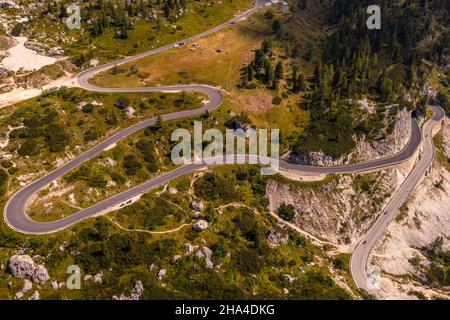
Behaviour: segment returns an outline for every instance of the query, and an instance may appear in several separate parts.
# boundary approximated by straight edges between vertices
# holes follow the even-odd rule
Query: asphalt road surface
[[[432,163],[435,155],[435,150],[432,138],[432,133],[435,126],[442,120],[445,115],[442,109],[438,107],[432,107],[434,114],[433,118],[424,125],[423,130],[423,148],[419,162],[415,166],[383,212],[381,214],[378,219],[361,241],[356,248],[351,258],[350,266],[353,278],[357,286],[372,294],[376,294],[377,284],[377,272],[370,271],[370,276],[368,273],[368,259],[371,251],[377,242],[382,236],[388,225],[395,217],[402,205],[407,201],[409,196],[425,174]]]
[[[7,224],[16,231],[27,234],[50,234],[69,227],[83,220],[94,216],[108,209],[124,203],[130,199],[187,174],[208,167],[205,163],[185,165],[145,183],[109,198],[90,207],[62,219],[50,222],[39,222],[31,220],[26,212],[26,207],[32,196],[52,182],[89,160],[95,157],[110,146],[139,131],[156,124],[157,118],[151,118],[127,128],[106,139],[91,149],[64,165],[20,190],[10,198],[4,209],[4,218]],[[415,119],[411,116],[412,133],[407,146],[399,153],[391,157],[358,164],[334,167],[318,167],[293,164],[280,160],[280,170],[294,174],[314,173],[319,174],[357,173],[389,167],[405,162],[412,157],[423,139],[424,143],[424,151],[421,159],[397,194],[388,206],[386,214],[381,216],[357,248],[351,260],[351,268],[354,279],[358,287],[368,290],[367,285],[366,265],[369,254],[376,241],[380,238],[387,226],[425,172],[433,159],[434,153],[431,134],[432,128],[445,116],[440,108],[433,107],[434,117],[425,125],[423,135]],[[206,94],[209,98],[209,102],[202,108],[167,114],[162,117],[162,121],[167,121],[198,116],[217,108],[223,103],[223,97],[219,89],[210,86],[200,85],[189,85],[165,86],[154,88],[141,87],[137,88],[101,88],[90,84],[89,79],[101,72],[105,71],[115,66],[160,53],[173,48],[181,42],[185,44],[212,34],[247,17],[268,4],[268,1],[257,1],[255,7],[225,23],[208,31],[178,42],[131,57],[83,71],[77,77],[78,84],[85,90],[103,92],[173,92],[186,91]]]

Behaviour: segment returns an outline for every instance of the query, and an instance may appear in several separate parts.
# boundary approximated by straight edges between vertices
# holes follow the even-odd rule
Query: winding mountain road
[[[50,222],[40,222],[34,221],[26,214],[26,207],[32,196],[57,179],[89,160],[94,158],[106,149],[123,139],[139,131],[156,124],[157,118],[152,118],[131,126],[113,135],[71,161],[43,177],[26,186],[11,197],[4,208],[4,218],[7,224],[16,231],[27,234],[50,234],[69,227],[73,225],[123,203],[150,190],[187,174],[207,167],[207,163],[202,163],[185,165],[117,195],[111,197],[90,207],[62,219]],[[387,210],[388,214],[381,217],[370,231],[365,238],[366,244],[358,246],[352,259],[352,273],[358,286],[367,289],[366,263],[371,249],[380,237],[400,206],[404,202],[431,162],[427,152],[432,153],[433,149],[430,131],[443,116],[441,108],[433,108],[434,116],[425,126],[424,133],[424,142],[425,146],[424,155],[418,165],[413,171]],[[146,87],[134,88],[103,88],[95,86],[89,83],[90,78],[115,66],[160,53],[170,49],[181,42],[172,44],[131,57],[83,71],[76,78],[78,83],[83,89],[91,91],[120,93],[121,92],[175,92],[184,91],[201,93],[209,96],[209,101],[203,108],[172,113],[162,116],[162,121],[167,121],[198,116],[217,108],[223,103],[223,97],[219,89],[204,85],[188,85],[164,86],[153,88]],[[295,164],[280,160],[280,171],[301,175],[307,173],[327,174],[354,173],[365,172],[390,167],[404,162],[412,157],[422,141],[422,134],[415,118],[411,117],[412,130],[410,140],[404,149],[394,156],[369,162],[336,167],[314,167]],[[270,2],[259,0],[253,8],[225,23],[210,30],[182,41],[187,43],[212,34],[249,16]]]
[[[445,116],[444,111],[439,107],[432,107],[434,115],[424,126],[422,135],[423,143],[423,149],[421,153],[420,159],[382,213],[366,235],[365,235],[356,248],[351,258],[350,265],[353,278],[357,286],[372,294],[376,294],[377,278],[376,272],[370,275],[367,274],[369,257],[370,253],[377,242],[382,236],[389,224],[395,217],[401,207],[408,199],[414,189],[423,177],[434,160],[435,154],[435,149],[433,143],[433,130]]]

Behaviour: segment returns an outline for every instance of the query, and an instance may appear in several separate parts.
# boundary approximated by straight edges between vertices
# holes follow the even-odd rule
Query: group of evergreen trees
[[[368,96],[379,103],[394,103],[407,104],[404,98],[408,95],[420,113],[424,113],[428,100],[421,97],[421,89],[427,80],[431,64],[438,66],[448,64],[450,44],[448,26],[444,22],[450,10],[449,2],[437,0],[433,1],[411,0],[400,3],[393,1],[380,1],[382,12],[382,23],[381,30],[369,30],[366,25],[366,8],[374,1],[346,0],[335,0],[327,22],[334,25],[336,30],[327,40],[322,56],[322,62],[318,64],[312,78],[312,91],[306,95],[306,105],[312,112],[312,121],[320,123],[338,108],[344,99],[353,99],[363,96]],[[318,144],[301,137],[298,144],[298,152],[317,151]],[[334,156],[340,156],[342,152],[332,152]],[[318,128],[312,123],[310,128]],[[301,149],[303,145],[311,148]],[[348,134],[349,141],[354,139]],[[308,127],[304,135],[308,136]],[[338,148],[343,151],[349,148]],[[332,142],[340,139],[331,139]]]
[[[255,51],[255,57],[253,61],[242,70],[242,74],[240,87],[251,89],[256,87],[254,80],[274,90],[279,90],[280,80],[285,80],[290,83],[292,91],[297,93],[305,89],[306,85],[304,76],[300,73],[296,65],[292,65],[292,73],[289,77],[285,71],[285,66],[281,60],[275,61],[275,67],[273,67],[274,63],[273,44],[273,40],[270,38],[263,41],[261,48]]]
[[[301,46],[305,52],[299,52],[300,44],[291,43],[296,37],[288,37],[287,30],[283,30],[283,22],[279,25],[273,39],[264,40],[261,48],[255,52],[255,59],[243,70],[241,86],[250,89],[256,87],[255,79],[269,88],[278,91],[289,90],[293,93],[302,93],[301,106],[311,111],[311,122],[296,145],[295,150],[300,153],[320,150],[337,157],[351,150],[354,145],[353,132],[367,132],[367,130],[355,130],[359,123],[352,123],[354,108],[342,108],[345,104],[365,96],[381,104],[415,105],[421,112],[425,112],[427,100],[421,98],[421,90],[427,80],[433,66],[440,67],[448,65],[450,61],[450,32],[447,21],[450,10],[450,2],[439,0],[378,1],[366,0],[335,0],[331,4],[326,23],[333,31],[325,42],[320,59],[316,65],[314,73],[307,78],[299,71],[296,60],[302,57],[307,61],[311,61],[311,53],[306,60],[308,43]],[[381,30],[369,30],[366,25],[368,16],[366,12],[367,6],[377,4],[381,7],[382,23]],[[295,48],[296,53],[277,57],[273,53],[274,47]],[[299,1],[297,7],[303,10],[311,5],[306,1]],[[442,94],[438,97],[445,105],[448,98]],[[280,90],[279,85],[281,79],[285,80],[286,85]],[[285,72],[287,64],[292,71]],[[336,117],[340,113],[347,113],[342,117]],[[316,137],[323,137],[322,141]]]
[[[81,14],[82,22],[90,32],[91,36],[96,37],[102,35],[108,29],[112,29],[116,31],[115,36],[125,40],[128,36],[128,31],[134,28],[134,20],[138,18],[141,19],[148,19],[154,12],[160,17],[171,18],[180,13],[180,10],[185,10],[187,5],[187,0],[97,0],[88,2],[83,5]],[[67,18],[66,5],[55,2],[48,2],[47,9],[43,13],[43,15],[51,14],[55,16],[59,19]]]
[[[379,1],[381,8],[382,25],[380,30],[369,30],[366,26],[367,15],[365,9],[374,1],[346,0],[336,0],[328,18],[329,23],[336,25],[337,30],[327,41],[323,54],[323,64],[332,65],[336,72],[330,85],[336,98],[343,97],[351,98],[356,94],[371,94],[383,101],[392,101],[399,98],[407,92],[415,94],[425,81],[426,67],[422,62],[423,59],[431,60],[438,65],[448,63],[448,57],[450,41],[450,33],[444,21],[450,12],[450,5],[449,1],[433,0],[429,1],[419,0],[411,0],[400,3],[393,1]],[[384,71],[394,66],[398,66],[391,75]],[[322,87],[322,79],[316,77],[317,87]],[[326,100],[330,96],[318,97]]]

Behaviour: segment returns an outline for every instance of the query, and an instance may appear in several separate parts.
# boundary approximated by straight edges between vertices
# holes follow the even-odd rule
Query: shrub
[[[339,254],[333,258],[333,266],[336,268],[346,272],[349,272],[349,256],[345,254]]]
[[[92,128],[85,132],[84,140],[87,141],[85,142],[96,140],[99,136],[98,131]]]
[[[112,180],[117,183],[120,184],[122,184],[126,182],[126,178],[121,175],[115,172],[112,172],[110,175]]]
[[[13,163],[10,161],[6,159],[4,159],[0,161],[1,166],[6,169],[7,169],[13,166]]]
[[[0,168],[0,197],[1,197],[6,194],[8,182],[8,174],[5,170]]]
[[[137,159],[134,155],[127,155],[124,159],[123,165],[125,169],[126,174],[132,176],[132,175],[136,175],[138,170],[142,168],[142,165]]]
[[[228,128],[236,130],[237,129],[241,128],[245,125],[250,124],[252,123],[250,119],[246,114],[242,113],[241,114],[234,116],[225,122],[225,126]]]
[[[356,143],[353,137],[353,121],[352,116],[342,111],[333,110],[325,113],[314,116],[315,118],[306,128],[303,134],[297,142],[294,148],[294,152],[298,154],[303,154],[315,151],[323,151],[325,154],[336,158],[349,153],[355,147]]]
[[[239,265],[239,271],[244,274],[248,275],[249,274],[255,274],[259,272],[263,266],[262,261],[258,254],[255,250],[245,248],[238,251],[235,257],[235,262],[238,267]]]
[[[107,182],[105,178],[101,175],[96,175],[90,179],[88,183],[88,184],[90,187],[99,188],[104,188],[107,186]]]
[[[47,144],[49,148],[50,152],[60,152],[64,151],[65,147],[69,144],[70,138],[69,134],[67,134],[63,127],[58,124],[58,125],[54,124],[56,125],[48,126],[45,132],[45,136]]]
[[[27,138],[18,150],[19,155],[23,156],[27,156],[36,154],[38,150],[36,141],[33,139],[29,138],[28,140]]]
[[[276,105],[280,105],[282,101],[282,98],[279,96],[277,96],[273,98],[272,103],[272,104]]]
[[[214,173],[206,173],[202,178],[197,180],[195,184],[195,191],[198,196],[206,200],[214,200],[221,199],[227,201],[235,200],[239,198],[239,194],[236,189],[234,179],[226,179]]]
[[[274,17],[274,12],[270,10],[268,10],[264,15],[266,18],[270,20],[271,19]]]
[[[124,109],[130,105],[130,102],[128,98],[121,96],[123,97],[119,97],[115,102],[114,105],[118,108],[122,110]]]
[[[94,106],[91,104],[87,104],[82,107],[82,112],[87,113],[91,113],[93,110]]]
[[[146,79],[151,75],[148,72],[140,71],[137,74],[137,76],[141,79]]]
[[[291,204],[286,205],[285,203],[282,203],[278,209],[277,210],[278,215],[285,220],[290,221],[292,221],[296,214],[294,206]]]
[[[21,23],[16,24],[14,27],[13,27],[11,31],[11,35],[15,37],[19,37],[21,35],[23,28],[23,24]]]
[[[246,83],[245,86],[246,89],[251,89],[249,90],[253,89],[256,89],[257,85],[253,82],[248,82],[250,83]]]

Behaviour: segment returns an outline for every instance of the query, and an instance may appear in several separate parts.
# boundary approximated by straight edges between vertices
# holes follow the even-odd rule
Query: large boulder
[[[213,253],[211,249],[207,247],[202,247],[197,251],[196,256],[201,259],[205,259],[206,265],[208,268],[212,268],[214,265],[211,259]]]
[[[32,276],[32,280],[36,283],[42,283],[42,284],[46,282],[50,279],[47,269],[42,265],[37,265],[37,266],[34,271]]]
[[[195,211],[196,212],[200,212],[204,209],[204,205],[203,201],[199,200],[193,200],[191,204],[190,205],[191,209]]]
[[[207,229],[208,227],[208,222],[205,220],[200,220],[193,226],[193,230],[197,232],[201,232]]]
[[[9,270],[11,274],[15,277],[20,278],[24,278],[33,275],[35,267],[35,264],[32,258],[28,255],[15,255],[10,258],[9,263]]]

